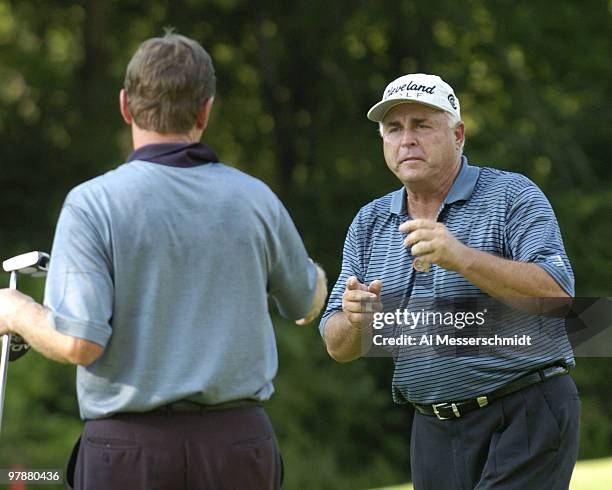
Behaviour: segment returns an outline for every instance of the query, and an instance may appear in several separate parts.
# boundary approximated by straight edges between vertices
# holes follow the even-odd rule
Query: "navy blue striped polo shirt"
[[[536,263],[552,276],[565,292],[574,296],[574,276],[564,248],[558,224],[550,203],[539,188],[524,175],[490,168],[471,166],[463,155],[460,171],[439,209],[438,218],[454,236],[467,246],[515,261]],[[490,298],[485,293],[460,275],[432,264],[429,272],[416,272],[412,266],[413,256],[403,244],[406,235],[398,230],[400,224],[411,219],[406,208],[406,189],[403,187],[365,205],[357,214],[348,231],[343,250],[342,270],[333,289],[319,328],[323,336],[327,318],[342,309],[342,298],[347,279],[354,274],[360,282],[368,284],[377,279],[382,281],[381,300],[386,311],[435,298]],[[492,349],[485,355],[468,356],[454,355],[400,355],[396,358],[392,388],[394,400],[398,403],[414,402],[423,404],[468,399],[488,393],[537,368],[560,360],[570,367],[576,364],[562,319],[549,317],[530,317],[538,325],[531,325],[532,330],[546,331],[547,335],[534,344],[528,356],[506,348]]]

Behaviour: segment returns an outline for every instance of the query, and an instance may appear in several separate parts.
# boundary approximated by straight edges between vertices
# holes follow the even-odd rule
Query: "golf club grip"
[[[9,362],[13,362],[19,359],[25,355],[30,349],[30,345],[26,343],[22,337],[18,335],[13,335],[10,337],[9,352]]]

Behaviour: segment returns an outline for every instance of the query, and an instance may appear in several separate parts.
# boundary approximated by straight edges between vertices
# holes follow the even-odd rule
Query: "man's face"
[[[436,187],[437,183],[443,181],[459,162],[464,133],[463,122],[454,128],[449,128],[448,115],[444,112],[421,104],[405,103],[394,107],[388,112],[383,121],[383,147],[385,160],[390,169],[404,185],[415,185]]]

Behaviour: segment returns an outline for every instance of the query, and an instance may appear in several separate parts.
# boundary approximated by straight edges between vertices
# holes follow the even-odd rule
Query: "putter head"
[[[48,269],[49,260],[49,256],[46,252],[34,251],[33,252],[25,253],[11,258],[4,261],[2,265],[5,272],[16,272],[34,277],[41,277],[45,276]]]

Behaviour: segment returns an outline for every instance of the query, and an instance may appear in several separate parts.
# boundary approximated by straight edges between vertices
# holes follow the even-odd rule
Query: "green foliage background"
[[[453,85],[460,99],[468,137],[466,152],[472,162],[525,173],[542,187],[555,208],[575,272],[578,296],[609,296],[612,267],[612,199],[609,145],[612,134],[611,80],[612,4],[609,0],[515,2],[508,0],[357,1],[151,0],[146,5],[133,0],[52,1],[0,1],[0,256],[6,257],[31,249],[50,249],[56,219],[65,194],[72,186],[120,164],[130,151],[130,136],[116,109],[126,63],[140,42],[170,25],[201,42],[215,59],[219,84],[212,120],[204,139],[225,161],[268,182],[290,210],[312,256],[324,265],[333,283],[338,272],[343,238],[352,218],[361,205],[400,186],[385,167],[376,127],[364,117],[388,81],[406,72],[436,72]],[[286,488],[366,488],[405,481],[409,476],[408,447],[411,413],[390,403],[391,365],[383,360],[362,360],[339,366],[326,356],[316,328],[299,328],[277,320],[280,358],[277,392],[269,406],[287,464]],[[32,354],[10,368],[5,415],[0,442],[0,468],[18,464],[32,468],[63,467],[80,429],[75,399],[73,370]],[[612,365],[609,358],[579,359],[575,375],[583,402],[581,458],[597,457],[612,454],[612,418],[609,402]],[[40,299],[43,285],[24,281],[24,290]]]

